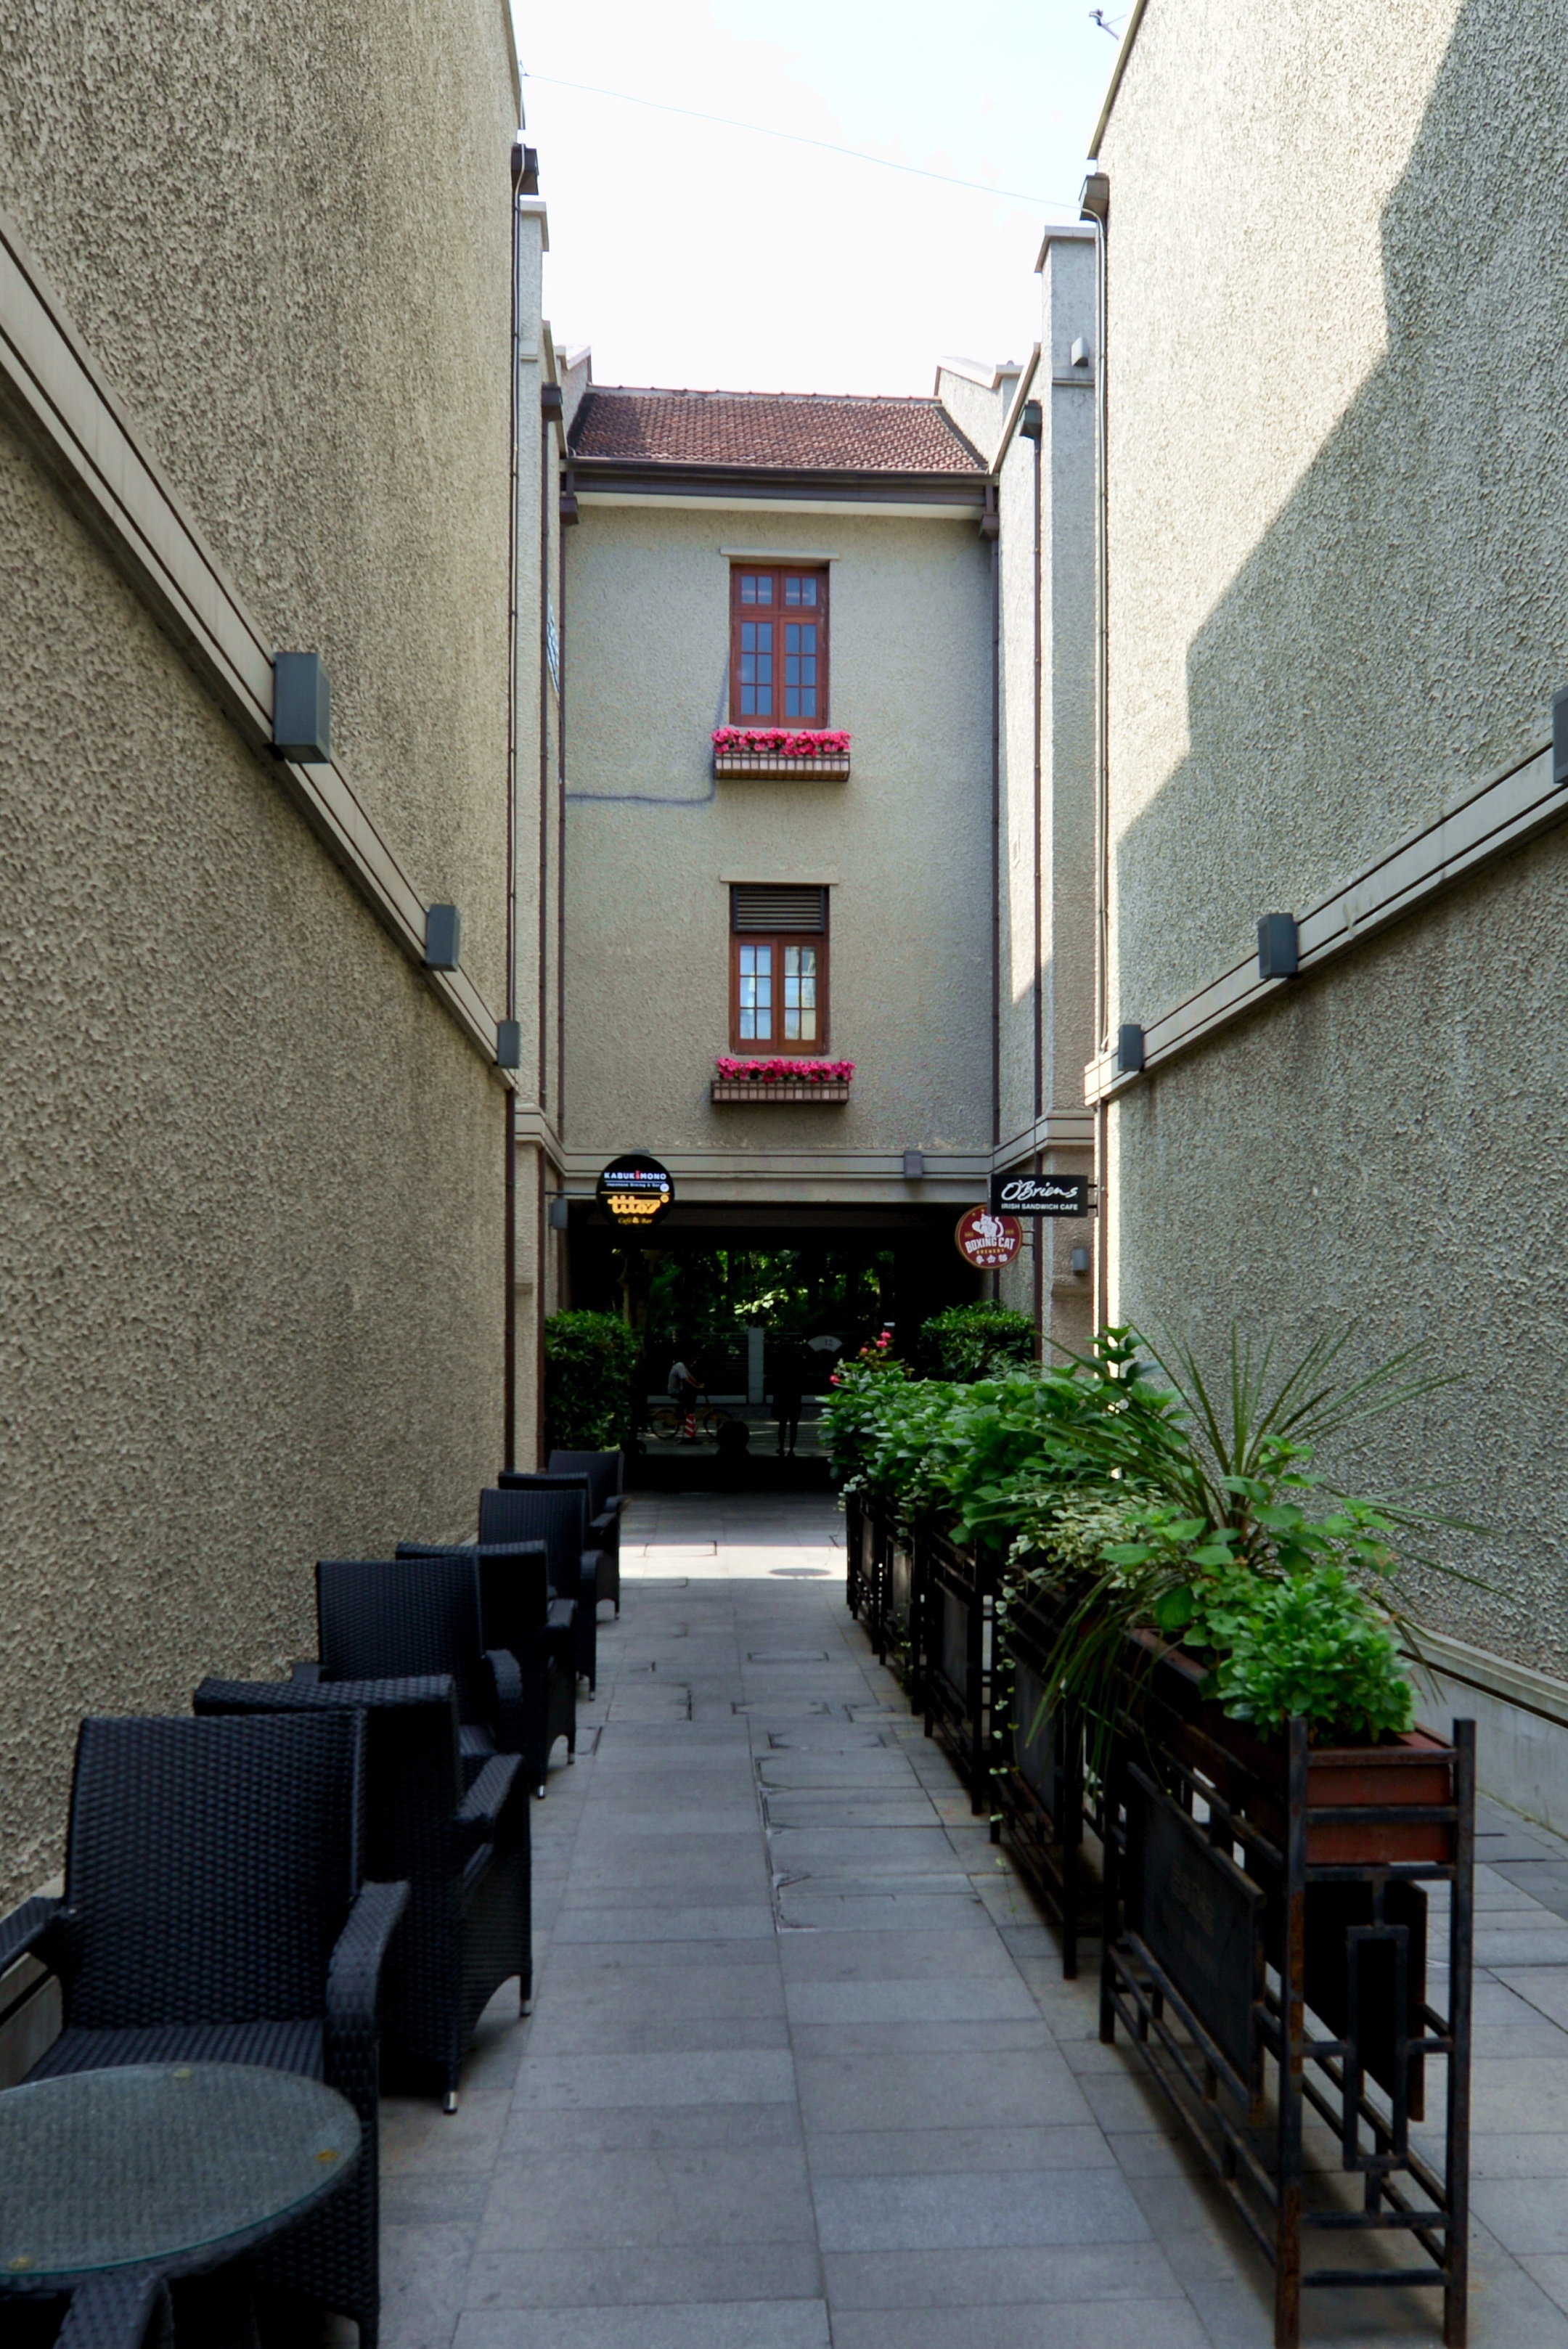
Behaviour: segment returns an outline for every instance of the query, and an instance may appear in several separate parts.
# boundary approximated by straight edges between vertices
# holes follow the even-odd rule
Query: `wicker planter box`
[[[716,778],[786,778],[810,780],[846,780],[851,772],[849,752],[794,756],[773,752],[715,750],[713,771]]]
[[[850,1081],[815,1082],[772,1082],[715,1080],[711,1086],[711,1100],[715,1103],[744,1103],[750,1105],[769,1105],[811,1103],[846,1103],[850,1099]]]

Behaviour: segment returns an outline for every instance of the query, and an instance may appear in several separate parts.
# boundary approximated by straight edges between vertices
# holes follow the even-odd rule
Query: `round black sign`
[[[615,1158],[602,1172],[597,1185],[597,1197],[614,1223],[627,1230],[648,1230],[659,1221],[674,1203],[673,1179],[659,1163],[645,1153],[630,1152]]]

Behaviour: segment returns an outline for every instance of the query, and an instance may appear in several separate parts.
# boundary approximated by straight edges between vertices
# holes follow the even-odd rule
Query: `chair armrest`
[[[586,1589],[597,1588],[601,1550],[597,1547],[581,1552],[580,1569],[582,1583]]]
[[[59,1899],[35,1895],[0,1920],[0,1971],[4,1971],[26,1955],[35,1954],[65,1905]]]
[[[486,1650],[484,1659],[490,1673],[494,1693],[493,1728],[496,1746],[503,1754],[514,1754],[522,1751],[526,1739],[524,1675],[516,1655],[511,1651],[504,1649]]]
[[[319,1683],[321,1677],[321,1667],[318,1660],[297,1660],[291,1668],[290,1680],[294,1682],[306,1684]]]
[[[381,1967],[389,1945],[410,1901],[410,1888],[407,1882],[362,1884],[332,1952],[327,1985],[327,2018],[328,2033],[374,2032]]]
[[[547,1628],[552,1630],[569,1631],[575,1630],[576,1610],[576,1600],[563,1599],[552,1599],[549,1603],[547,1617]]]
[[[618,1513],[614,1507],[607,1507],[596,1515],[589,1520],[589,1532],[597,1537],[595,1547],[608,1547],[618,1538]]]
[[[487,1762],[467,1794],[456,1816],[455,1827],[460,1857],[465,1858],[483,1842],[494,1839],[502,1816],[514,1790],[523,1762],[520,1754],[498,1754]]]
[[[165,2349],[173,2340],[172,2316],[167,2284],[159,2271],[143,2268],[125,2271],[91,2274],[75,2287],[61,2327],[55,2338],[56,2349]]]

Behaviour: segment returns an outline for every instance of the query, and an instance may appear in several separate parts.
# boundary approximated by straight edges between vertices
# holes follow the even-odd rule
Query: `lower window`
[[[826,888],[760,885],[732,888],[731,1044],[738,1051],[804,1056],[823,1052],[827,1044]]]

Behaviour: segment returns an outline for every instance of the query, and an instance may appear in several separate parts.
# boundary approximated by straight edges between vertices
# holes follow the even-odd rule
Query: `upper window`
[[[827,1049],[827,891],[822,886],[758,885],[732,887],[731,957],[732,1048],[740,1052],[808,1056]]]
[[[744,726],[791,726],[815,730],[827,725],[827,574],[826,570],[765,569],[737,564],[732,570],[731,724]]]

